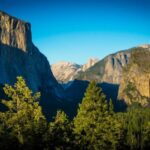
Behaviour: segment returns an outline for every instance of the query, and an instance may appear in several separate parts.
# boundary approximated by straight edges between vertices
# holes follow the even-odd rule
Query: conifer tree
[[[108,104],[106,100],[106,96],[102,93],[102,91],[97,85],[95,81],[94,81],[89,84],[89,85],[85,93],[85,95],[82,102],[79,106],[78,112],[76,117],[74,119],[74,126],[75,126],[74,130],[79,136],[77,137],[82,139],[79,142],[82,148],[80,149],[96,149],[94,150],[101,149],[115,149],[116,146],[120,135],[120,123],[117,122],[113,117],[111,113],[109,113],[109,108]],[[111,107],[111,112],[112,110],[112,105]]]
[[[75,146],[73,136],[72,126],[69,120],[67,115],[66,115],[64,111],[62,111],[58,110],[56,115],[54,119],[54,121],[49,123],[49,128],[48,132],[45,137],[45,138],[47,145],[47,149],[73,149]]]
[[[32,145],[36,144],[39,148],[39,144],[41,144],[41,134],[45,131],[46,125],[46,120],[42,113],[42,111],[38,101],[40,97],[40,93],[37,93],[33,94],[31,90],[27,87],[25,80],[21,77],[17,77],[17,81],[14,85],[14,86],[9,85],[5,85],[4,90],[5,93],[8,98],[7,100],[3,100],[0,102],[7,107],[7,111],[5,112],[1,112],[0,114],[1,118],[1,122],[2,122],[6,129],[5,130],[9,131],[9,136],[13,138],[14,139],[16,138],[21,146],[26,147],[33,149]]]
[[[74,123],[77,128],[75,128],[76,133],[77,132],[80,132],[88,128],[90,126],[88,125],[93,125],[94,128],[94,122],[103,121],[100,119],[105,117],[108,113],[108,106],[106,100],[106,96],[103,94],[101,89],[97,86],[95,81],[94,81],[90,83],[85,93],[85,95],[83,99],[81,105],[80,103],[77,115],[74,120]]]

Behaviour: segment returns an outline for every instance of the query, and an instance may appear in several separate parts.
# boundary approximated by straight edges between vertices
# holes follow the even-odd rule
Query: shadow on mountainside
[[[35,92],[33,88],[39,80],[40,79],[42,83],[39,87],[37,87],[39,92],[41,92],[41,97],[40,104],[45,115],[48,120],[49,120],[54,116],[55,116],[57,110],[60,109],[64,110],[68,115],[72,119],[76,114],[79,103],[81,103],[84,94],[89,82],[88,81],[78,80],[73,81],[65,85],[63,85],[64,89],[59,85],[58,84],[47,86],[46,82],[47,82],[48,78],[44,77],[46,76],[41,73],[41,68],[42,67],[38,66],[38,62],[33,64],[32,65],[33,59],[35,59],[39,54],[40,56],[40,51],[36,56],[36,52],[28,53],[24,52],[21,50],[10,46],[5,44],[0,43],[0,69],[1,67],[0,82],[1,86],[0,87],[0,99],[6,98],[5,97],[2,88],[5,83],[12,85],[16,82],[16,77],[19,76],[23,76],[23,77],[27,83],[27,86]],[[115,107],[115,111],[121,111],[125,109],[125,104],[121,101],[117,101],[117,98],[119,85],[105,83],[98,84],[102,89],[104,93],[107,97],[107,99],[112,99],[114,103]],[[0,103],[0,108],[1,110],[5,110],[5,109]],[[53,76],[47,76],[52,78],[52,80],[55,80]],[[30,68],[33,68],[34,71],[30,71]],[[64,96],[61,96],[61,91]],[[45,68],[43,68],[45,73],[45,71],[46,66]],[[46,68],[50,68],[49,66]],[[39,72],[39,76],[37,75]],[[42,57],[44,57],[43,54]]]
[[[68,115],[72,118],[76,115],[78,106],[81,102],[84,96],[84,94],[89,83],[88,81],[78,80],[73,80],[75,81],[71,81],[67,87],[67,85],[63,85],[63,86],[65,90],[66,96],[68,100],[68,101],[66,105],[69,108],[65,108]],[[118,93],[119,87],[119,85],[117,84],[112,84],[104,82],[97,85],[100,87],[101,87],[103,92],[106,96],[107,100],[112,99],[113,101],[114,106],[114,110],[117,112],[121,111],[125,111],[127,106],[126,105],[124,102],[125,101],[117,100]]]
[[[7,84],[14,85],[17,76],[22,76],[25,80],[28,87],[34,92],[41,92],[41,96],[40,103],[42,107],[42,109],[45,115],[48,119],[49,121],[55,114],[57,109],[62,109],[64,108],[62,102],[63,104],[64,97],[60,98],[58,97],[61,97],[61,93],[64,93],[63,88],[59,85],[54,77],[51,72],[49,63],[44,55],[40,53],[36,47],[32,47],[35,49],[30,49],[29,51],[25,52],[23,50],[4,44],[0,42],[0,72],[1,70],[0,79],[0,100],[5,98],[6,100],[6,97],[3,90],[4,84]],[[1,103],[0,104],[0,109],[1,111],[5,110]]]

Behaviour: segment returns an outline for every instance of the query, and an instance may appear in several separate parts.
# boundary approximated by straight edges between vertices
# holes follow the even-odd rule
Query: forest
[[[17,81],[13,86],[6,84],[3,89],[5,94],[6,95],[4,99],[0,100],[1,105],[5,106],[5,111],[0,111],[0,149],[7,150],[11,149],[20,150],[38,150],[36,149],[45,150],[127,150],[125,149],[134,150],[144,150],[150,148],[150,108],[143,108],[139,103],[134,103],[128,107],[125,112],[114,112],[113,102],[110,98],[108,101],[103,93],[102,89],[98,87],[96,82],[92,81],[89,85],[85,93],[84,97],[77,110],[77,115],[73,119],[69,119],[66,113],[62,110],[58,110],[55,117],[50,122],[46,119],[39,104],[40,97],[40,93],[33,93],[27,86],[25,80],[21,77],[17,77]]]

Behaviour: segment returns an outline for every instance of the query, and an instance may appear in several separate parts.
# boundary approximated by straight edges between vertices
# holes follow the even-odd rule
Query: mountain
[[[55,77],[59,83],[66,83],[70,81],[74,80],[75,76],[81,72],[83,71],[83,72],[85,71],[99,61],[97,60],[99,59],[91,58],[90,58],[86,64],[82,65],[81,65],[74,63],[69,62],[61,61],[52,65],[51,66],[52,71]]]
[[[49,63],[46,57],[39,51],[37,47],[35,47],[32,41],[31,26],[30,24],[26,22],[11,16],[3,12],[0,12],[0,73],[0,84],[3,85],[7,83],[11,85],[15,83],[17,75],[18,76],[22,76],[24,77],[26,81],[28,86],[35,92],[36,91],[41,91],[42,97],[46,97],[48,99],[42,98],[45,99],[41,101],[41,104],[46,107],[44,107],[44,110],[47,114],[50,110],[50,106],[49,109],[47,103],[56,103],[56,101],[60,101],[64,95],[63,94],[63,89],[58,83],[52,73],[50,67]]]
[[[119,51],[113,54],[111,54],[107,56],[103,59],[99,61],[91,67],[84,71],[79,72],[74,78],[74,79],[81,80],[86,80],[88,81],[95,80],[98,82],[105,82],[115,84],[120,84],[123,76],[123,72],[124,68],[128,65],[130,58],[132,61],[131,55],[133,51],[138,50],[142,50],[140,51],[146,50],[146,51],[150,49],[150,45],[149,44],[146,44],[142,45],[125,50]],[[139,61],[141,62],[143,58],[144,59],[145,59],[143,55]]]
[[[127,65],[130,55],[130,51],[128,50],[126,51],[121,51],[114,54],[109,55],[107,56],[85,71],[81,71],[80,73],[75,76],[75,79],[82,80],[89,80],[87,81],[96,80],[98,82],[106,82],[110,83],[119,84],[122,76],[122,73],[123,67]]]
[[[72,80],[72,79],[74,75],[81,66],[77,64],[69,62],[68,62],[63,61],[59,62],[55,64],[51,65],[52,71],[54,75],[58,82],[62,83],[67,82],[71,80]]]
[[[121,99],[125,101],[129,105],[136,102],[140,103],[143,106],[149,106],[150,104],[150,45],[142,45],[142,46],[132,49],[132,51],[129,63],[128,64],[124,69],[122,79],[120,83],[120,86],[118,95],[118,99]]]
[[[125,101],[118,101],[117,99],[119,87],[119,85],[121,81],[123,69],[128,63],[130,55],[130,49],[128,50],[120,51],[118,52],[107,56],[103,59],[97,62],[93,65],[87,69],[83,71],[83,70],[78,71],[78,73],[74,75],[74,80],[69,82],[65,84],[63,84],[63,87],[65,87],[65,91],[67,96],[73,104],[72,111],[74,110],[74,114],[76,114],[76,109],[78,105],[81,101],[84,95],[84,93],[88,85],[89,81],[94,80],[96,80],[99,84],[99,85],[102,89],[104,93],[107,97],[107,99],[112,99],[115,106],[115,110],[117,111],[124,110],[126,106],[127,105],[123,102]]]
[[[82,66],[78,71],[79,73],[79,71],[83,71],[84,72],[85,71],[96,64],[99,60],[100,59],[94,58],[90,58],[87,62],[87,63]]]
[[[11,16],[3,12],[0,12],[0,72],[1,70],[0,79],[0,83],[1,91],[4,84],[14,84],[17,76],[22,76],[26,79],[27,84],[34,92],[39,91],[41,92],[41,98],[40,103],[43,107],[43,111],[47,117],[53,116],[57,109],[62,109],[66,111],[71,117],[76,113],[76,109],[78,105],[81,101],[84,95],[84,93],[88,85],[89,81],[96,80],[99,84],[103,91],[106,95],[108,99],[111,98],[115,105],[115,110],[123,110],[125,106],[124,101],[127,105],[136,102],[140,102],[144,106],[149,106],[150,90],[150,45],[147,44],[114,53],[107,56],[103,59],[99,61],[96,59],[91,59],[84,65],[79,65],[74,63],[64,62],[60,62],[51,66],[48,61],[47,59],[38,49],[32,42],[31,25],[26,22]],[[53,72],[51,71],[51,67],[52,67]],[[57,79],[60,82],[58,84]]]
[[[147,44],[135,47],[125,50],[123,50],[107,56],[103,59],[99,61],[91,67],[84,71],[82,71],[78,72],[74,78],[74,80],[69,82],[62,86],[64,86],[65,87],[66,95],[73,101],[75,106],[73,107],[77,107],[78,103],[80,103],[84,95],[84,93],[88,85],[89,81],[94,80],[96,80],[99,84],[103,91],[106,95],[108,100],[110,98],[112,99],[114,104],[115,104],[115,110],[118,111],[123,110],[127,107],[125,106],[131,104],[134,102],[138,102],[145,106],[149,105],[150,89],[150,45]]]

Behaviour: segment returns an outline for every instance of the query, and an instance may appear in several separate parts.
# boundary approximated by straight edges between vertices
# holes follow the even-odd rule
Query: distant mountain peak
[[[86,64],[83,65],[81,69],[83,71],[85,71],[94,65],[96,64],[94,63],[96,63],[100,60],[97,58],[89,58]]]
[[[62,83],[67,82],[73,80],[76,75],[77,73],[78,75],[78,72],[87,70],[89,68],[95,64],[97,61],[98,63],[98,59],[96,58],[90,58],[86,64],[82,65],[77,64],[75,63],[64,61],[59,61],[58,63],[51,65],[52,71],[57,80],[61,83],[64,82]]]
[[[70,81],[75,72],[81,67],[81,66],[75,63],[64,61],[59,61],[58,63],[51,65],[51,68],[54,75],[58,81],[62,83],[62,82],[66,82]]]
[[[138,47],[145,48],[150,48],[150,44],[141,44],[143,45],[139,45]]]
[[[75,66],[73,65],[77,66],[75,65],[79,66],[81,66],[77,64],[72,62],[64,61],[60,61],[52,65],[56,66],[60,65],[65,66]]]

